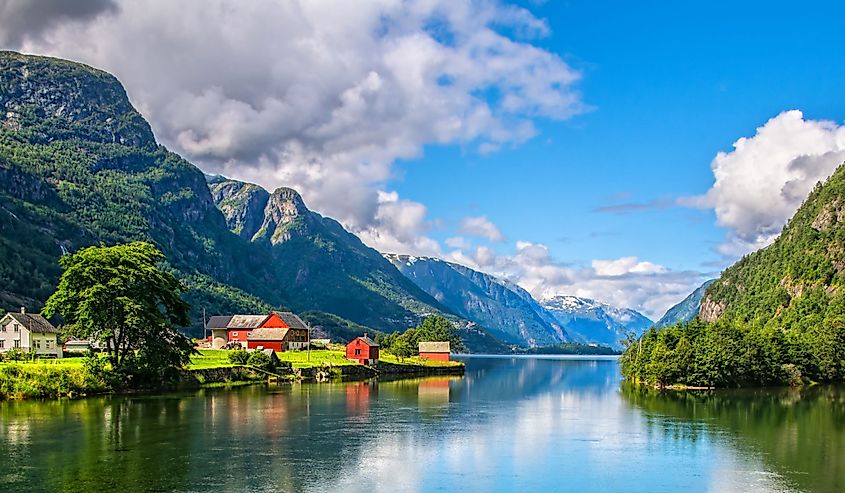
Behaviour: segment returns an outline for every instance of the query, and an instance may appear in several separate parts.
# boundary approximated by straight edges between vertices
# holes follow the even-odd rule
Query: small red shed
[[[365,332],[364,336],[356,338],[346,345],[346,357],[351,360],[354,360],[361,364],[368,365],[372,365],[377,363],[379,358],[379,345],[369,338]]]
[[[419,358],[440,361],[450,361],[450,344],[447,340],[446,342],[419,342]]]

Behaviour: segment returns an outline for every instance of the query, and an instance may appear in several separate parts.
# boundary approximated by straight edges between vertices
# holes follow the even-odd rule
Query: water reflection
[[[549,358],[470,358],[465,377],[304,385],[254,386],[237,389],[213,389],[187,394],[103,398],[74,401],[0,403],[0,490],[7,491],[531,491],[779,491],[783,490],[842,491],[845,412],[841,390],[816,388],[800,394],[786,392],[730,394],[697,397],[686,394],[647,394],[620,387],[616,360],[564,360]]]

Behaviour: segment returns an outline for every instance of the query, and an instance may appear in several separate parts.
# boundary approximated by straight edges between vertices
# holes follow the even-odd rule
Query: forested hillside
[[[814,189],[772,245],[748,255],[726,270],[707,291],[701,304],[700,318],[692,322],[649,332],[629,347],[624,356],[623,371],[631,378],[658,384],[674,383],[723,386],[798,383],[802,381],[836,381],[845,379],[845,221],[845,167],[840,167],[827,181]]]

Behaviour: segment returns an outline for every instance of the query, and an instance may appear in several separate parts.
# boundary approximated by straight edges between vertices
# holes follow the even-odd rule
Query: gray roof
[[[302,321],[302,319],[295,314],[291,312],[275,312],[290,328],[299,329],[308,329],[307,325]]]
[[[361,337],[356,338],[361,340],[368,345],[372,347],[379,347],[379,344],[378,344],[367,336],[361,336]]]
[[[450,344],[447,340],[446,342],[419,342],[419,352],[436,353],[450,353]]]
[[[268,317],[268,315],[233,315],[226,328],[233,329],[257,329]]]
[[[289,329],[285,328],[259,328],[252,331],[248,336],[248,340],[253,341],[279,341],[283,340]]]
[[[223,329],[227,328],[233,316],[222,316],[218,315],[216,316],[211,316],[207,323],[207,329]]]
[[[35,314],[11,312],[6,314],[15,320],[31,332],[42,333],[58,333],[58,330],[47,320],[39,314]]]

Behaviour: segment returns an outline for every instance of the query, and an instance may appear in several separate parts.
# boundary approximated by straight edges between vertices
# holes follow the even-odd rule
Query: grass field
[[[303,368],[327,365],[336,366],[354,365],[358,363],[346,359],[344,350],[312,350],[309,355],[309,351],[296,351],[276,352],[281,361],[289,361],[294,368]],[[198,355],[193,356],[189,369],[202,369],[233,366],[228,359],[229,350],[200,349]],[[406,358],[401,362],[392,354],[382,353],[380,360],[390,363],[435,366],[455,366],[461,364],[453,361],[447,362],[424,360],[417,357]]]

